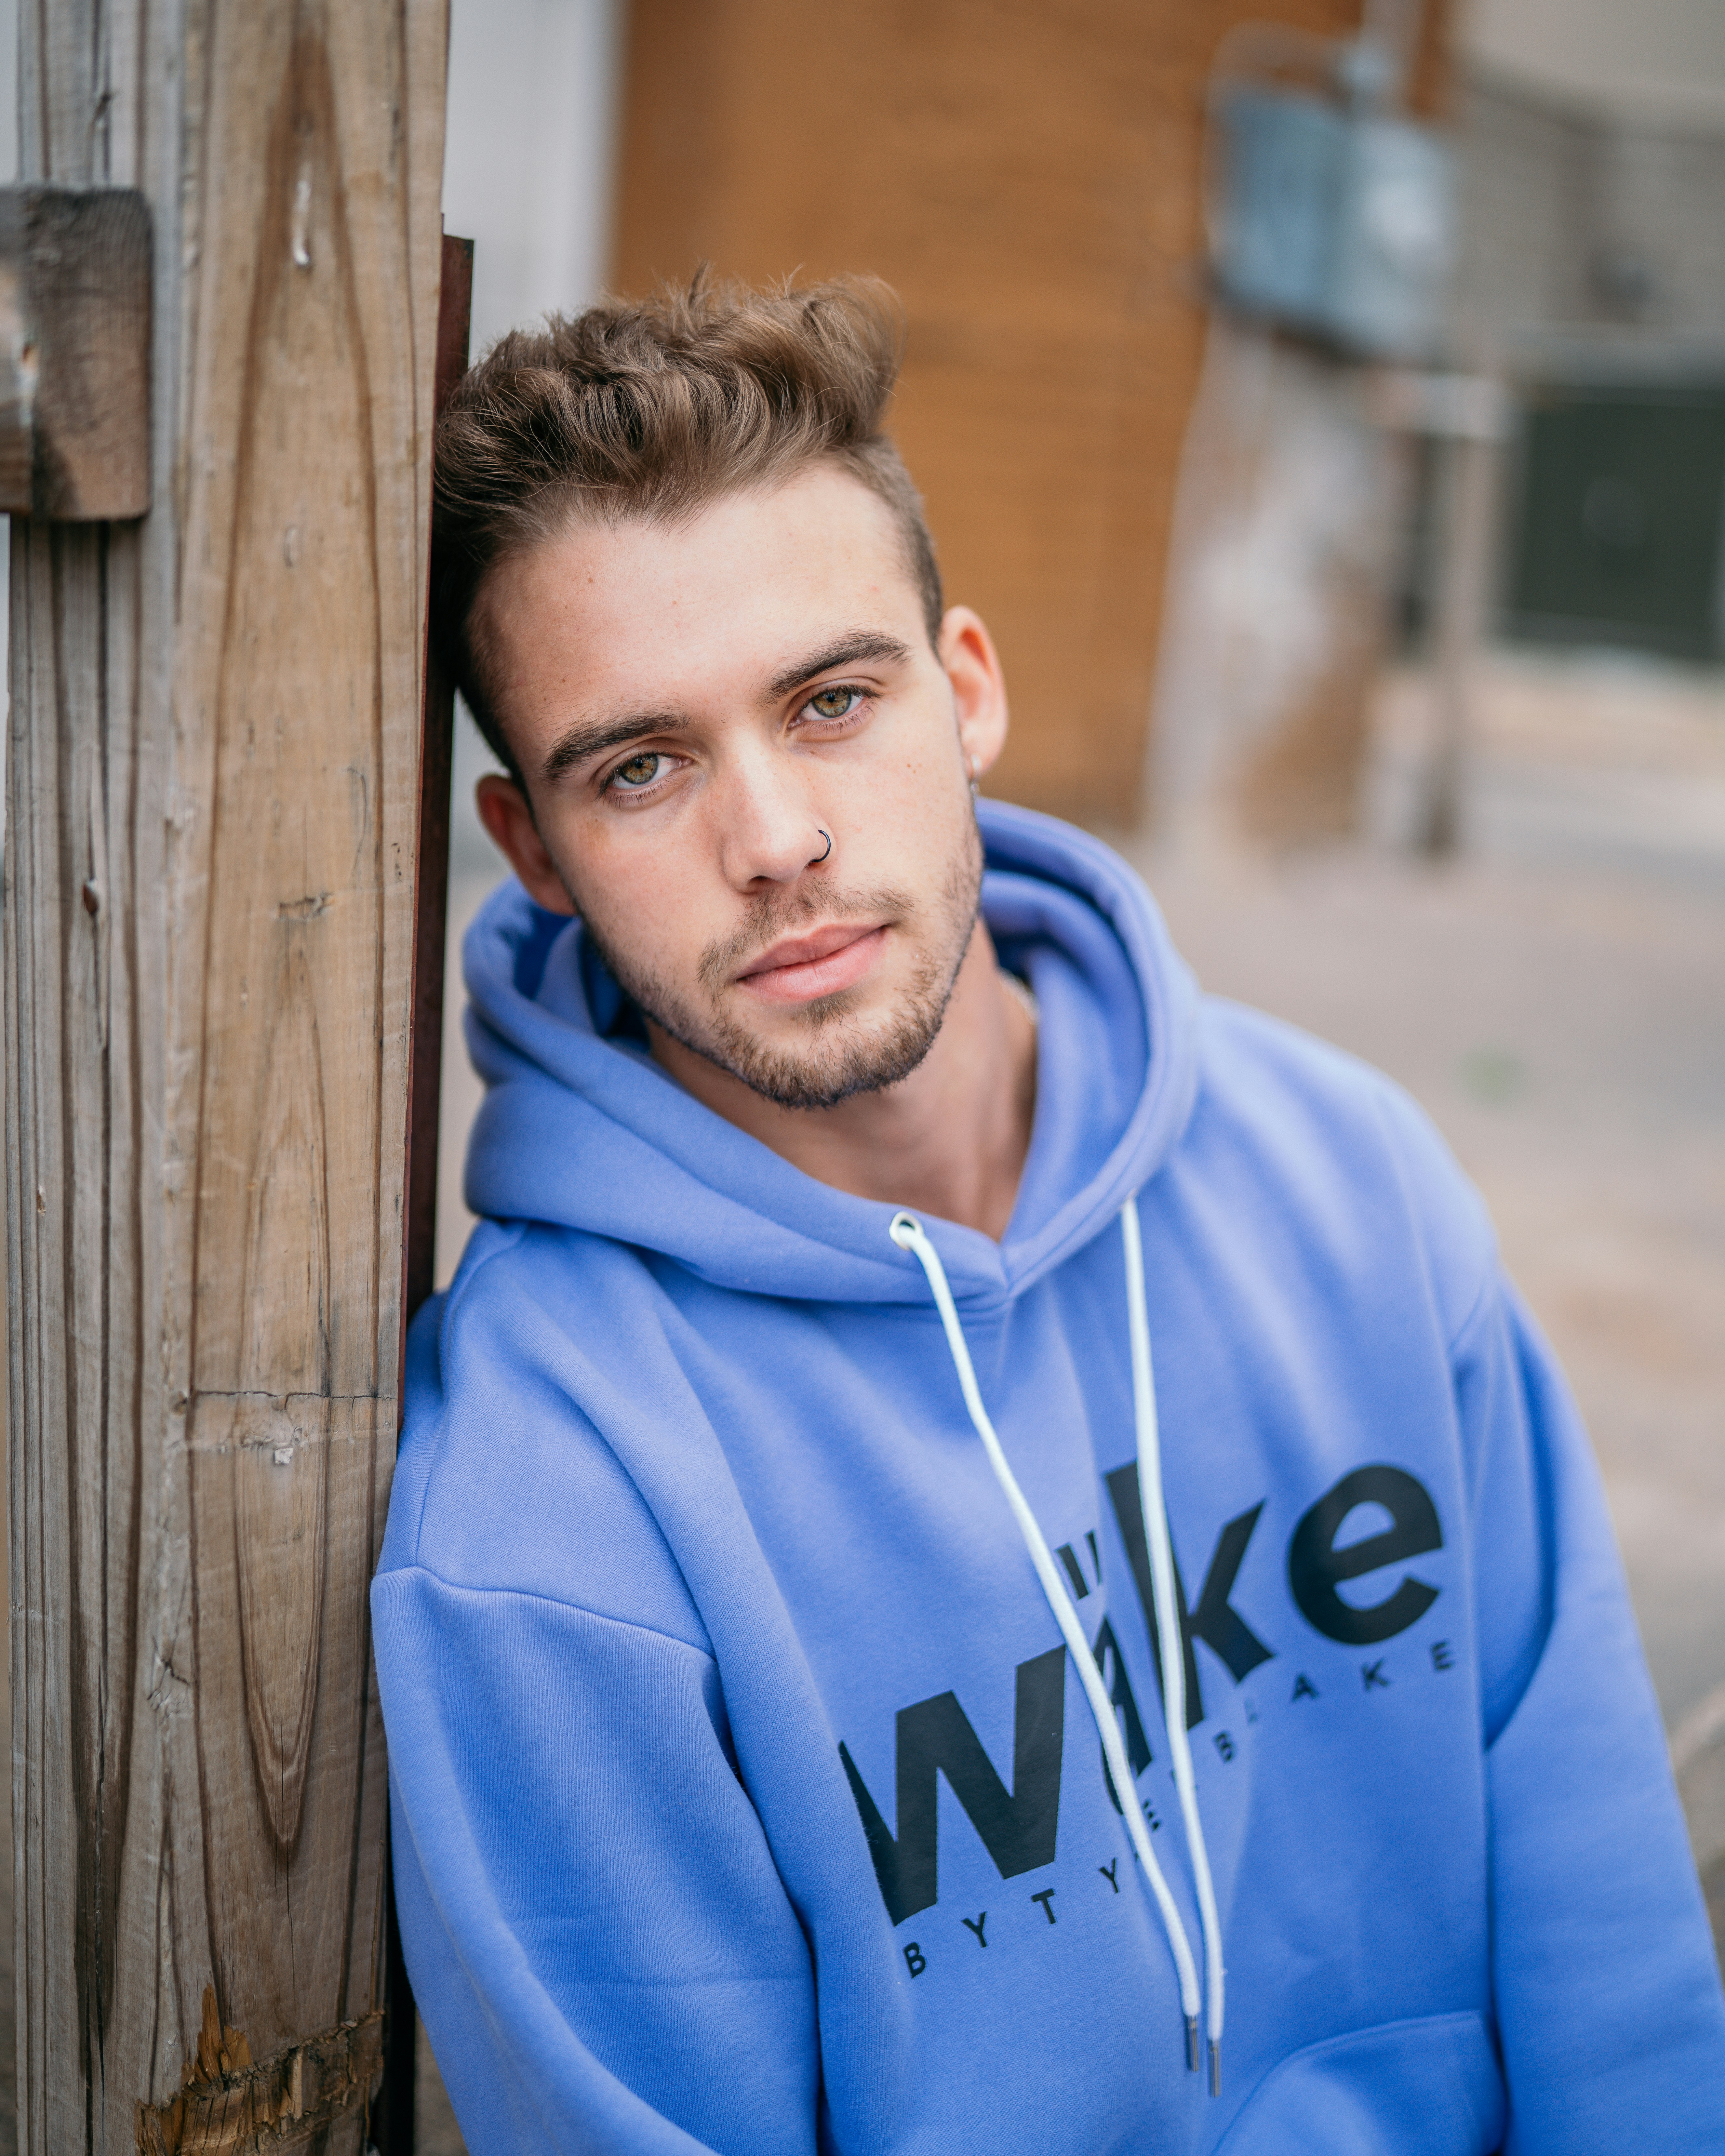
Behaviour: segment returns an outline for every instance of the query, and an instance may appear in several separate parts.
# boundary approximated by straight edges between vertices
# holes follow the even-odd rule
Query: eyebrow
[[[685,731],[691,721],[674,713],[644,711],[576,724],[560,737],[541,764],[541,780],[547,785],[557,782],[580,765],[611,749],[650,735]],[[814,676],[837,668],[864,662],[906,663],[912,655],[910,647],[896,637],[878,632],[858,632],[842,638],[780,672],[768,684],[766,694],[770,700],[781,699]]]
[[[910,647],[896,637],[879,632],[858,632],[845,637],[777,675],[768,685],[768,695],[774,699],[784,696],[815,675],[836,668],[867,661],[905,664],[912,655]]]
[[[548,752],[541,767],[542,783],[552,783],[586,761],[610,749],[650,734],[681,732],[688,727],[688,719],[668,713],[644,712],[575,725],[564,733]]]

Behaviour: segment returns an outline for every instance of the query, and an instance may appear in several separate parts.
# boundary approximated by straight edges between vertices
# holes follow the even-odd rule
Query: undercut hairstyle
[[[676,524],[722,497],[780,484],[815,462],[830,462],[860,480],[893,515],[932,646],[943,613],[941,579],[920,496],[881,422],[900,371],[903,321],[895,295],[877,280],[855,278],[758,290],[710,280],[703,270],[685,287],[663,286],[644,301],[605,299],[574,317],[548,316],[542,329],[507,333],[458,384],[439,423],[435,445],[431,622],[437,654],[494,752],[518,783],[523,775],[497,719],[479,599],[487,575],[502,562],[573,528],[639,520]]]

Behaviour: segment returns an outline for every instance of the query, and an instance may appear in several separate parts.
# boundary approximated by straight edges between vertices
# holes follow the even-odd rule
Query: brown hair
[[[488,685],[483,639],[471,635],[474,607],[486,575],[501,560],[552,537],[576,521],[680,520],[721,496],[778,482],[818,458],[835,460],[883,501],[896,520],[932,644],[942,614],[942,584],[919,495],[880,422],[899,372],[902,324],[895,295],[876,280],[841,279],[798,290],[710,283],[702,270],[686,288],[662,287],[644,302],[606,299],[573,318],[548,317],[543,330],[507,333],[457,386],[438,424],[434,471],[432,624],[439,656],[494,751],[518,780],[520,768],[502,734]]]

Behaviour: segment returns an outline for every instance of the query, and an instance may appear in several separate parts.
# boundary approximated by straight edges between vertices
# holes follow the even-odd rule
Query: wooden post
[[[434,1286],[443,1006],[445,967],[454,731],[454,688],[428,645],[420,773],[414,962],[413,1059],[404,1245],[404,1301],[408,1321]],[[470,346],[474,242],[447,234],[444,240],[434,397],[438,413],[467,369]]]
[[[1440,860],[1456,853],[1462,843],[1474,677],[1487,622],[1498,459],[1495,434],[1481,428],[1457,428],[1440,436],[1440,541],[1441,549],[1434,630],[1434,739],[1415,839],[1419,850]]]
[[[1484,374],[1425,376],[1419,399],[1424,428],[1438,443],[1440,459],[1438,517],[1440,554],[1433,643],[1434,726],[1432,745],[1415,836],[1416,848],[1436,860],[1452,855],[1462,844],[1474,679],[1489,624],[1502,447],[1508,426],[1508,398],[1501,381]]]
[[[434,1287],[439,1119],[454,737],[454,688],[428,644],[420,762],[413,1001],[413,1030],[403,1240],[403,1355],[407,1325]],[[387,1901],[385,2055],[377,2139],[384,2156],[414,2156],[418,2028],[392,1891]],[[434,378],[434,409],[439,413],[467,367],[470,344],[474,242],[447,234],[444,236]]]
[[[384,1516],[397,1424],[420,715],[446,31],[445,0],[64,0],[22,11],[21,162],[26,181],[138,187],[154,223],[151,511],[136,524],[14,523],[4,917],[19,2145],[27,2153],[360,2148],[380,2056],[385,1787],[366,1598]]]

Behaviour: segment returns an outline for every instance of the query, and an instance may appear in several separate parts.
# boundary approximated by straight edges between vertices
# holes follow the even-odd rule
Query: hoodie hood
[[[896,1208],[836,1191],[808,1176],[685,1092],[627,1033],[625,1001],[579,921],[545,912],[512,878],[483,906],[464,943],[469,1049],[488,1090],[470,1140],[465,1195],[476,1214],[578,1229],[664,1255],[716,1286],[768,1295],[866,1303],[922,1301],[927,1286],[888,1237]],[[1107,849],[1060,822],[1002,803],[982,803],[978,814],[986,854],[981,908],[1004,965],[1029,981],[1041,1009],[1034,1130],[1017,1204],[1004,1241],[937,1219],[927,1223],[959,1306],[978,1311],[1016,1296],[1111,1224],[1126,1199],[1153,1178],[1184,1131],[1196,1093],[1198,993],[1142,880]]]

